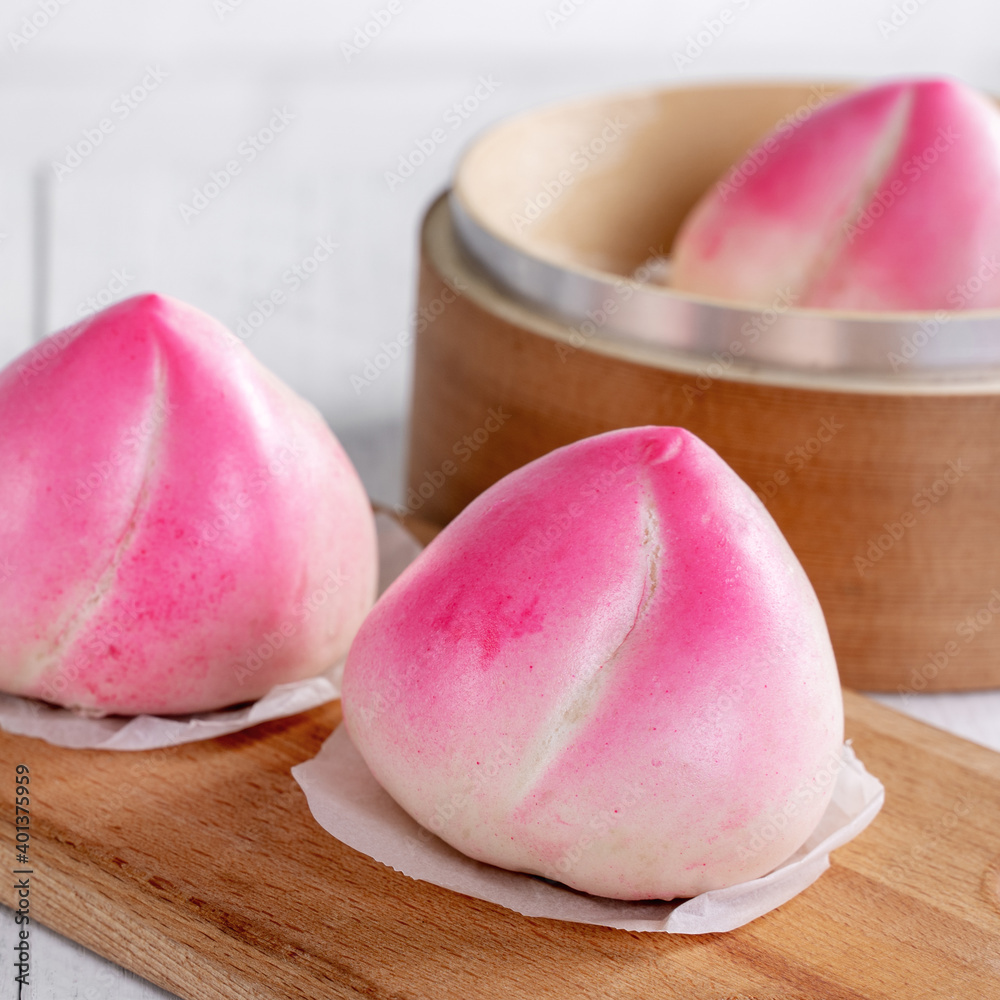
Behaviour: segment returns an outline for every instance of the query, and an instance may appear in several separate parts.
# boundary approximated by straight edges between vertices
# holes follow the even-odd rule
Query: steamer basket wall
[[[504,123],[481,138],[463,159],[454,189],[431,206],[423,225],[407,503],[410,510],[442,525],[500,477],[557,446],[610,429],[648,423],[684,425],[716,449],[761,497],[804,565],[824,606],[844,684],[870,690],[958,690],[999,686],[1000,682],[1000,510],[1000,345],[1000,315],[953,315],[935,325],[926,315],[845,316],[790,309],[765,314],[684,296],[649,281],[689,207],[759,137],[836,92],[836,86],[818,85],[696,88],[600,99],[541,110]],[[899,372],[886,359],[907,341],[919,348]],[[747,323],[763,329],[750,345]],[[727,348],[735,341],[746,348],[739,357]]]

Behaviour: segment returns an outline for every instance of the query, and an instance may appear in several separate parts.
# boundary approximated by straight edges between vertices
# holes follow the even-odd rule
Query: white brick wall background
[[[739,77],[869,79],[891,75],[949,73],[989,90],[1000,91],[1000,6],[983,0],[724,0],[688,3],[641,0],[518,0],[492,3],[440,0],[244,0],[5,0],[0,18],[0,364],[9,361],[37,336],[70,322],[90,298],[154,289],[186,299],[235,327],[276,287],[289,297],[246,341],[255,354],[321,409],[347,447],[373,496],[392,503],[400,496],[410,360],[408,352],[359,395],[349,381],[384,342],[405,329],[414,306],[416,228],[424,206],[446,183],[460,150],[485,126],[514,112],[543,102],[618,88]],[[39,931],[34,938],[34,998],[147,1000],[168,996],[54,935]],[[1000,702],[993,695],[910,698],[905,710],[1000,749]],[[391,190],[384,176],[418,139],[444,123],[447,138],[412,176]],[[203,211],[186,221],[179,207],[232,159],[241,169]],[[481,75],[499,85],[457,128],[443,120],[451,105],[472,93]],[[321,238],[337,246],[295,291],[283,276],[308,256]],[[294,117],[252,160],[244,141],[267,124],[276,108]],[[341,47],[380,9],[386,24],[365,49],[347,55]],[[105,119],[111,124],[94,150],[74,166],[65,153]],[[166,77],[131,109],[119,95],[142,85],[150,67]],[[24,32],[25,18],[42,21],[45,8],[57,11],[32,38]],[[0,949],[9,950],[11,922],[0,919]],[[13,998],[9,976],[2,977],[0,999]]]

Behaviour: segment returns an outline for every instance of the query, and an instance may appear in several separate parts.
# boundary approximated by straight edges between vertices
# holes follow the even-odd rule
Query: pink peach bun
[[[761,502],[712,449],[679,427],[640,427],[602,434],[556,450],[505,477],[476,499],[442,532],[373,607],[349,652],[343,684],[343,711],[349,735],[378,781],[413,818],[469,857],[505,868],[539,875],[591,894],[626,899],[686,897],[761,876],[788,858],[814,830],[830,799],[843,741],[843,706],[835,662],[821,608],[804,571]]]

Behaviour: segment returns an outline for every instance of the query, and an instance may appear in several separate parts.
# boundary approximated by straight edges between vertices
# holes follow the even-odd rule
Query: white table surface
[[[0,14],[0,365],[12,359],[36,337],[74,320],[80,306],[118,279],[126,296],[150,288],[186,299],[234,326],[325,236],[339,245],[331,257],[248,342],[252,351],[322,410],[354,460],[372,496],[391,503],[400,499],[410,358],[408,352],[359,395],[349,381],[385,342],[407,327],[414,300],[416,233],[421,210],[447,182],[461,148],[489,123],[539,103],[610,89],[726,77],[870,78],[896,74],[952,73],[986,89],[1000,90],[1000,8],[987,0],[929,1],[893,26],[891,0],[737,0],[670,4],[655,0],[517,0],[501,4],[435,0],[393,0],[395,14],[365,50],[346,55],[342,47],[386,0],[173,0],[61,0],[58,14],[28,42],[11,41],[41,0],[8,0]],[[21,994],[27,1000],[149,1000],[170,996],[37,925],[32,931],[32,985]],[[1000,751],[1000,693],[882,698],[878,700]],[[277,109],[292,117],[286,128],[188,225],[179,210]],[[385,176],[419,139],[444,124],[447,137],[410,179],[391,188]],[[53,165],[104,117],[115,125],[99,146],[68,174]],[[8,912],[0,923],[0,1000],[17,996],[9,964],[15,928]],[[697,33],[731,7],[731,23],[685,65],[677,66]],[[444,116],[473,93],[482,76],[494,80],[492,92],[454,129]],[[166,77],[123,117],[117,96],[141,83],[151,67]]]

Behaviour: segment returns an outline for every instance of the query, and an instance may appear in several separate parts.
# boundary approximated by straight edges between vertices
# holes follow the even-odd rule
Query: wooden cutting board
[[[351,997],[474,1000],[478,998],[754,1000],[920,1000],[927,998],[1000,1000],[1000,756],[847,692],[847,731],[862,761],[887,785],[886,807],[866,833],[833,855],[833,866],[817,883],[778,910],[730,934],[693,937],[629,932],[536,919],[407,878],[338,843],[315,824],[289,768],[313,756],[341,717],[337,703],[214,741],[143,753],[63,750],[33,739],[0,734],[0,759],[30,766],[32,797],[32,917],[180,996],[194,1000]],[[2,781],[4,856],[13,856],[13,781]],[[2,902],[13,904],[12,879],[2,879]]]

